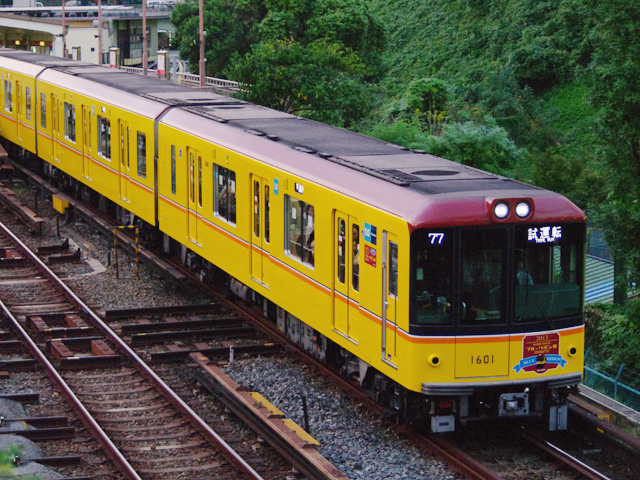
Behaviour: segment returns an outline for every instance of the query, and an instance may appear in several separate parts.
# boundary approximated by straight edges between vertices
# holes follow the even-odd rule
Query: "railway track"
[[[204,472],[215,471],[220,478],[263,478],[193,411],[123,342],[40,260],[4,226],[0,225],[4,255],[14,266],[20,264],[21,272],[3,285],[0,295],[0,307],[35,357],[42,363],[78,413],[84,423],[96,436],[125,478],[198,478]],[[59,327],[56,338],[47,338],[38,334],[50,330],[46,322],[52,322],[62,317],[69,327]],[[35,337],[27,329],[37,332]]]

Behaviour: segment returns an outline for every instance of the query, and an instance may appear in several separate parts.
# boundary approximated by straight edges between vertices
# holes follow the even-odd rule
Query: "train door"
[[[508,282],[508,256],[509,234],[506,228],[476,229],[464,229],[460,234],[460,260],[461,278],[460,285],[461,311],[456,328],[455,361],[455,377],[460,378],[469,378],[505,376],[509,374],[509,356],[510,342],[506,311],[507,304],[505,286]]]
[[[188,238],[195,243],[198,243],[198,216],[199,212],[202,208],[202,167],[202,157],[198,151],[191,148],[187,148],[188,170],[188,216]]]
[[[60,106],[60,102],[58,96],[52,93],[51,98],[52,120],[52,145],[53,159],[58,162],[60,161],[60,144],[59,140],[60,132],[60,120],[59,116]]]
[[[350,338],[350,324],[353,319],[350,306],[359,302],[359,288],[360,233],[361,228],[356,218],[339,211],[335,211],[334,228],[334,271],[333,294],[333,328]]]
[[[130,168],[130,128],[127,122],[119,120],[119,166],[120,188],[120,198],[128,203],[128,192]]]
[[[89,180],[91,177],[90,173],[91,161],[91,111],[90,107],[86,105],[82,107],[83,142],[83,176]]]
[[[397,352],[396,348],[397,326],[396,322],[398,297],[399,293],[398,288],[398,265],[399,246],[397,238],[394,234],[383,230],[383,257],[382,268],[383,280],[382,284],[383,290],[382,321],[382,360],[395,366]]]
[[[23,99],[22,82],[16,80],[16,109],[17,139],[21,142],[23,139],[24,122],[24,118]]]
[[[252,278],[265,285],[268,285],[267,276],[270,241],[270,185],[268,180],[252,174],[252,200],[253,204],[252,213],[252,225],[251,266],[251,272]]]

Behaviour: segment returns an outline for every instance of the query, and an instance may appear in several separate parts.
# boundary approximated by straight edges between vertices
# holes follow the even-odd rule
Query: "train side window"
[[[76,143],[76,133],[75,129],[76,125],[75,106],[64,101],[65,130],[65,137],[72,142]]]
[[[108,160],[112,159],[111,158],[111,139],[110,124],[110,120],[99,115],[97,116],[98,134],[98,154]]]
[[[10,80],[5,80],[5,109],[6,111],[11,113],[12,111],[12,84]]]
[[[314,224],[315,218],[314,206],[285,194],[285,208],[287,213],[285,217],[286,252],[293,257],[298,259],[307,264],[314,265],[315,253],[315,241]]]
[[[25,87],[25,91],[26,111],[26,120],[31,120],[31,88],[29,87]]]
[[[137,134],[137,163],[138,175],[143,178],[146,178],[146,168],[147,164],[146,159],[146,134],[142,132],[138,131]]]
[[[235,172],[224,167],[214,164],[214,185],[217,186],[213,189],[214,197],[214,214],[228,222],[235,225],[236,221],[236,179]]]
[[[45,129],[47,128],[46,115],[46,95],[45,93],[41,93],[40,102],[40,122],[41,128]]]
[[[171,147],[171,188],[172,194],[176,194],[176,148],[173,144]]]

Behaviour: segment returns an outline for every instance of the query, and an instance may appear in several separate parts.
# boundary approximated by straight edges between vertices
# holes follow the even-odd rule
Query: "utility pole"
[[[205,87],[205,53],[204,36],[203,13],[203,0],[199,0],[199,32],[200,50],[199,73],[200,87]]]
[[[146,14],[147,0],[142,0],[142,18],[143,40],[143,48],[142,56],[143,68],[143,75],[147,76],[148,61],[147,54],[147,35],[146,18]]]
[[[101,6],[101,0],[98,0],[98,65],[102,65],[102,27]]]
[[[63,51],[63,58],[67,58],[66,49],[66,25],[65,4],[65,0],[62,0],[62,29]]]

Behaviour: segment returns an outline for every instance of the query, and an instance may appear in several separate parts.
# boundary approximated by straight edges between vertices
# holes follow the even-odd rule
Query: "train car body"
[[[545,418],[551,430],[566,428],[566,395],[581,380],[584,331],[583,319],[585,215],[564,196],[442,159],[234,99],[75,62],[1,50],[0,73],[4,76],[32,70],[34,90],[44,122],[34,122],[38,133],[36,151],[42,159],[131,213],[179,247],[199,268],[227,272],[237,293],[263,303],[266,313],[288,337],[374,393],[381,402],[409,420],[426,421],[433,431],[445,432],[473,419],[536,416]],[[2,126],[2,137],[17,142]],[[112,153],[104,154],[108,142]]]

